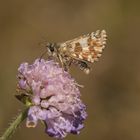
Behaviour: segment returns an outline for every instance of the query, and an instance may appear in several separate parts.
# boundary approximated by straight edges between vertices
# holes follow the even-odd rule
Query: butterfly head
[[[47,43],[46,45],[47,51],[49,56],[54,56],[54,55],[56,52],[56,44],[54,43]]]

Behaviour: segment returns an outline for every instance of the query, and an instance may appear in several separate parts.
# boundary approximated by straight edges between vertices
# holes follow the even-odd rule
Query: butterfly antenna
[[[48,51],[46,48],[45,52],[42,53],[40,57],[40,61],[42,59],[45,54],[47,54],[47,50]]]
[[[46,47],[45,51],[41,54],[40,59],[41,60],[46,53],[47,55],[48,50],[47,46],[51,44],[50,43],[46,43],[46,45],[43,45]]]

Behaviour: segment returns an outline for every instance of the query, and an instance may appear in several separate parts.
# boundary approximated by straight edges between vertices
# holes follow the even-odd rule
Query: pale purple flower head
[[[27,98],[28,97],[26,102],[30,102],[30,106],[26,123],[27,128],[28,127],[35,127],[37,124],[38,120],[40,120],[44,122],[46,126],[45,132],[50,136],[56,138],[65,138],[68,133],[79,134],[81,129],[84,127],[83,122],[86,119],[87,115],[85,111],[86,109],[85,105],[84,105],[80,99],[80,92],[76,84],[75,80],[71,77],[69,73],[63,70],[57,63],[52,60],[48,61],[37,59],[31,66],[27,63],[25,63],[21,64],[18,70],[18,77],[19,79],[18,86],[23,95],[23,91]]]

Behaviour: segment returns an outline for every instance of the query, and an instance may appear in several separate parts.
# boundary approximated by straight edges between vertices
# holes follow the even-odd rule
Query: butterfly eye
[[[52,45],[51,44],[49,48],[51,52],[54,52],[54,46]]]

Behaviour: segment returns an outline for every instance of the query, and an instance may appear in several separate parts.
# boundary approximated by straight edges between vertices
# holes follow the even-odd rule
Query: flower
[[[69,73],[65,71],[60,67],[58,63],[54,62],[53,60],[47,61],[43,59],[36,59],[34,63],[30,65],[26,63],[21,64],[18,70],[18,88],[20,92],[21,90],[21,98],[25,98],[24,103],[29,106],[29,107],[26,124],[27,127],[36,127],[38,120],[40,120],[44,122],[46,127],[45,132],[50,136],[56,138],[64,138],[69,133],[75,134],[79,134],[81,129],[84,127],[83,122],[86,118],[87,117],[87,113],[85,112],[86,108],[84,104],[82,102],[80,98],[81,95],[79,90],[74,79],[71,77]]]

